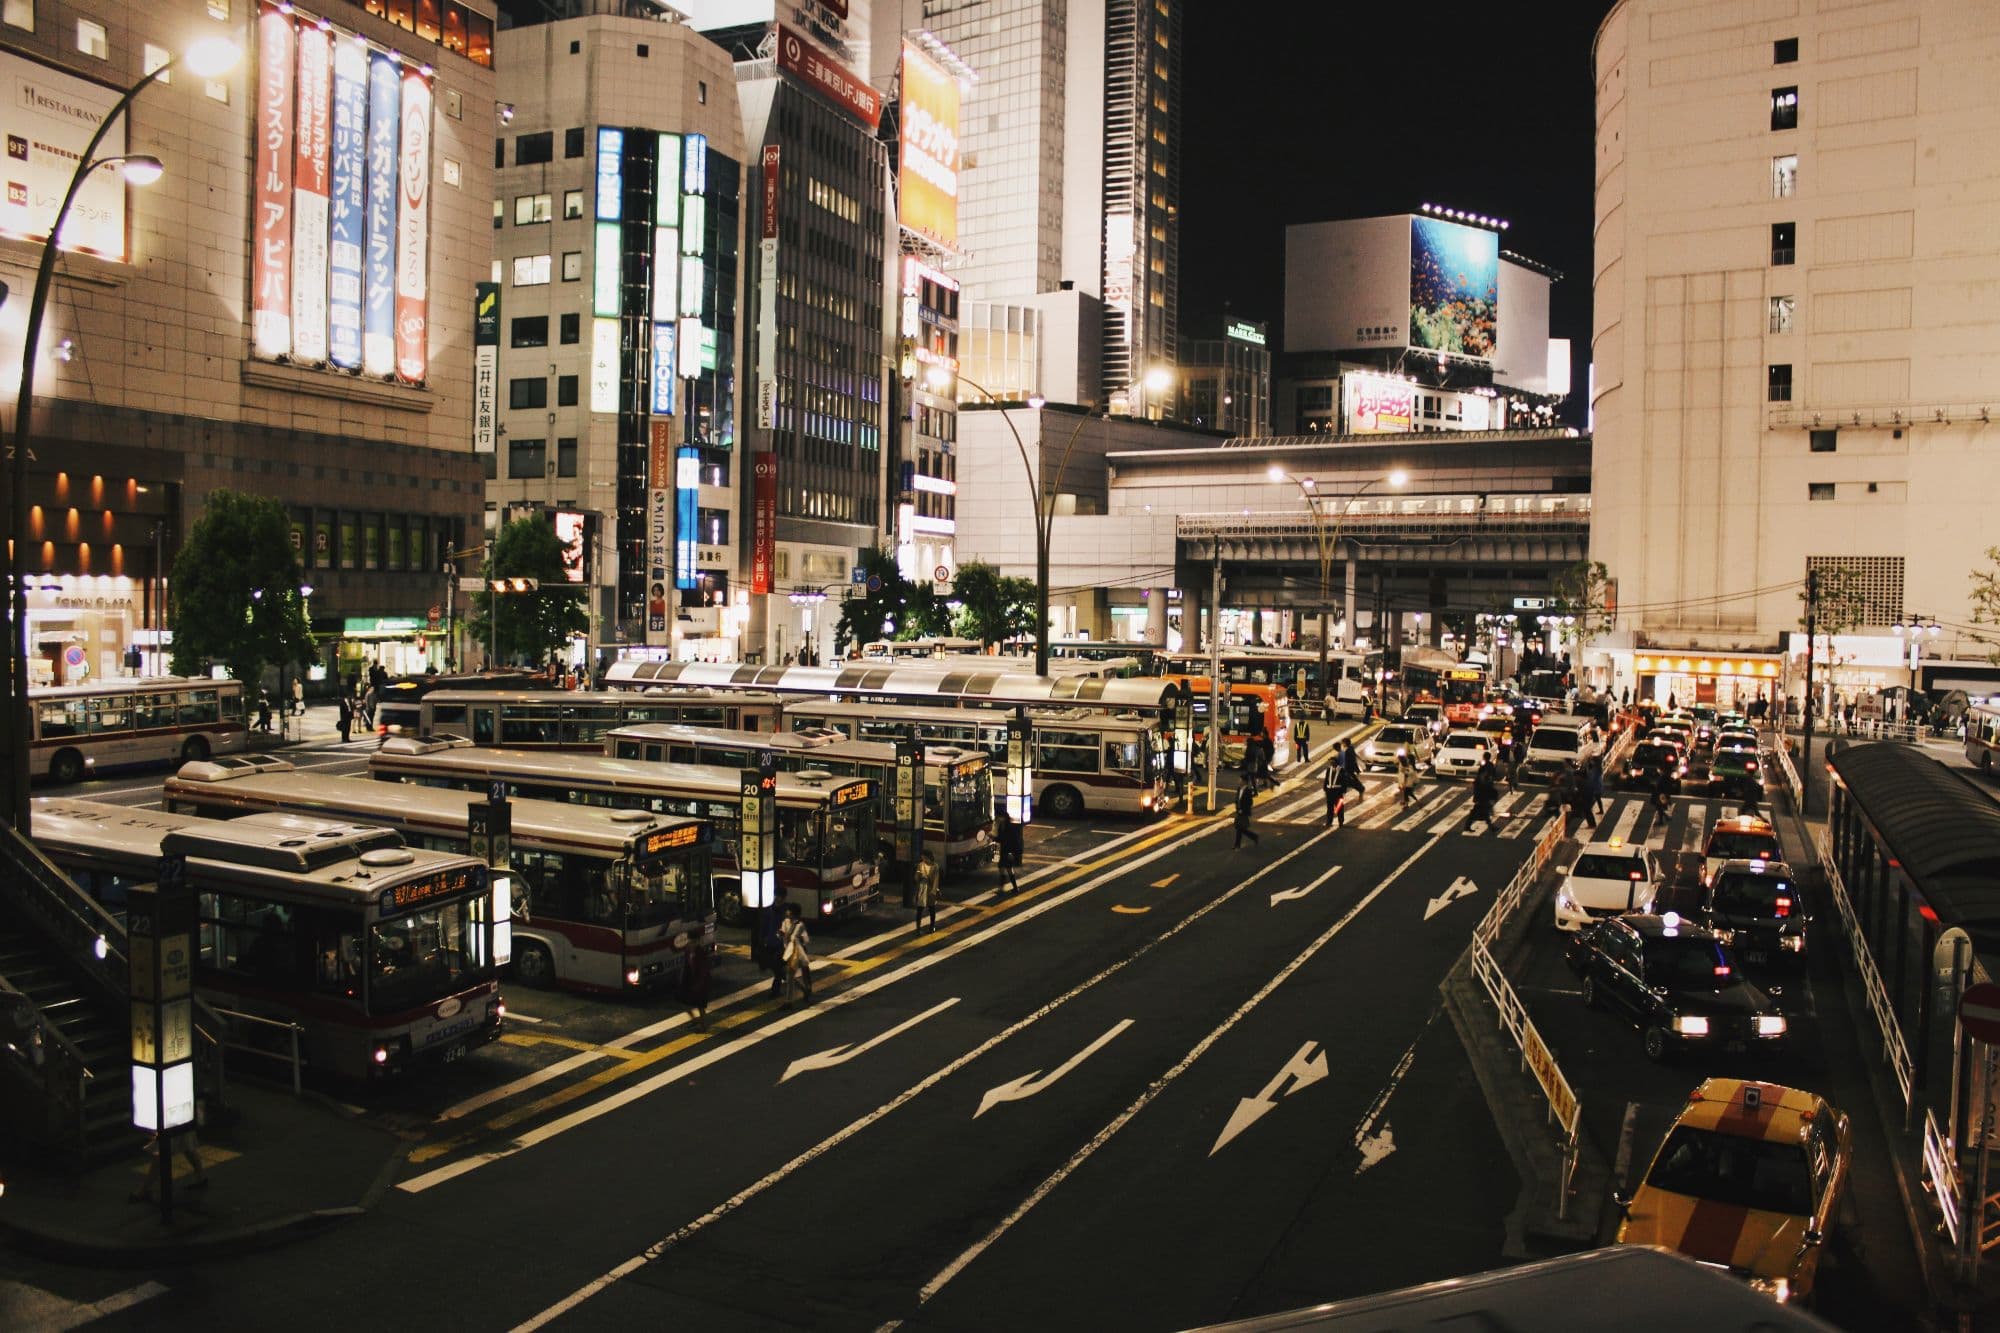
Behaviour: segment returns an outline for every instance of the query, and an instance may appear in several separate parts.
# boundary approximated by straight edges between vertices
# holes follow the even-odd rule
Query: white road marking
[[[1301,854],[1327,835],[1322,833],[1263,867],[1200,907],[1162,934],[979,1044],[889,1100],[711,1209],[520,1325],[512,1333],[532,1333],[736,1210],[965,1067],[1072,1000],[1112,976],[1190,926],[1292,858]],[[1148,861],[1228,825],[1216,820],[1190,837],[1148,854]],[[1084,886],[1050,901],[1059,903],[1091,886]]]
[[[1454,902],[1479,891],[1479,886],[1470,877],[1458,876],[1446,889],[1436,896],[1428,900],[1424,914],[1424,919],[1429,920]]]
[[[1038,1070],[990,1089],[983,1097],[972,1118],[978,1118],[998,1103],[1024,1099],[1035,1095],[1053,1085],[1133,1024],[1135,1020],[1123,1019],[1087,1046],[1045,1076]]]
[[[1340,871],[1341,866],[1335,864],[1306,885],[1273,893],[1270,898],[1270,905],[1274,907],[1281,902],[1300,899],[1308,895],[1328,879]]]
[[[1130,1105],[1073,1154],[1002,1221],[938,1273],[919,1292],[919,1303],[926,1303],[1044,1199],[1238,1023],[1324,947],[1439,841],[1432,837],[1418,849],[1199,1042],[1178,1063],[1152,1082]]]
[[[1308,1039],[1254,1097],[1241,1099],[1209,1151],[1210,1158],[1275,1107],[1280,1096],[1289,1096],[1328,1077],[1330,1073],[1325,1051],[1318,1042]]]
[[[9,1327],[35,1330],[39,1333],[64,1333],[128,1309],[166,1293],[170,1288],[156,1281],[150,1281],[112,1294],[94,1302],[74,1301],[23,1282],[0,1280],[0,1309],[7,1311]]]
[[[793,1061],[777,1081],[782,1084],[800,1073],[838,1066],[869,1051],[958,1003],[958,997],[952,997],[895,1025],[874,1037],[857,1044],[842,1044]]]
[[[1605,837],[1626,842],[1631,840],[1632,831],[1641,812],[1641,806],[1634,802],[1614,812],[1616,818]]]
[[[1356,1126],[1353,1142],[1362,1156],[1355,1172],[1357,1176],[1394,1152],[1394,1141],[1384,1116],[1389,1102],[1414,1063],[1415,1050],[1442,1012],[1442,1006],[1434,1006],[1423,1026],[1392,1070],[1389,1078]],[[1371,1133],[1378,1120],[1382,1122],[1380,1133]]]
[[[1395,823],[1394,828],[1398,831],[1411,831],[1435,816],[1440,811],[1456,803],[1463,790],[1454,786],[1446,786],[1441,783],[1438,788],[1421,799],[1410,813]]]

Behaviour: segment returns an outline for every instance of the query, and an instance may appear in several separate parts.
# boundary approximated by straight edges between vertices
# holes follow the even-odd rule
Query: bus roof
[[[1153,678],[1101,678],[1084,674],[1055,677],[1012,672],[1008,658],[981,659],[980,667],[968,669],[952,665],[943,670],[898,661],[852,662],[823,667],[696,662],[669,662],[627,658],[611,664],[606,682],[639,690],[651,685],[683,685],[768,690],[787,695],[894,697],[912,700],[1005,706],[1046,704],[1068,704],[1108,709],[1159,707],[1174,700],[1176,688]]]
[[[281,806],[335,818],[351,816],[359,823],[388,820],[396,826],[463,834],[468,824],[470,806],[485,801],[484,793],[406,784],[387,794],[383,783],[360,777],[340,777],[296,770],[289,762],[262,755],[222,758],[187,764],[165,782],[164,795],[250,808]],[[533,799],[511,800],[512,839],[525,846],[596,850],[613,856],[658,834],[704,823],[692,818]]]
[[[666,742],[710,743],[754,749],[763,748],[794,754],[821,752],[842,757],[894,766],[897,755],[895,743],[889,741],[848,738],[837,733],[784,731],[768,733],[681,723],[639,722],[619,726],[606,733],[607,739],[652,740]],[[926,765],[944,765],[986,760],[986,752],[943,744],[925,744],[924,751]],[[962,716],[961,710],[944,710],[955,716]]]
[[[885,705],[816,699],[788,702],[786,709],[788,717],[859,717],[932,722],[964,722],[970,720],[1004,729],[1009,714],[996,709],[977,709],[905,704]],[[1149,731],[1154,723],[1136,714],[1112,714],[1082,709],[1050,708],[1028,713],[1030,723],[1054,725],[1083,722],[1108,730]]]
[[[158,676],[141,678],[109,678],[91,684],[34,687],[29,691],[31,699],[57,699],[161,690],[178,690],[200,687],[204,688],[239,687],[241,683],[232,678]]]
[[[515,689],[480,690],[456,688],[434,691],[423,696],[425,701],[434,704],[516,703],[555,704],[612,703],[630,706],[639,700],[660,700],[671,703],[727,700],[744,705],[767,704],[775,706],[780,702],[779,695],[767,692],[722,690],[697,688],[668,690],[653,694],[638,694],[628,690],[572,691]]]
[[[622,760],[586,753],[540,750],[528,751],[458,745],[392,743],[369,758],[370,774],[474,773],[495,778],[537,780],[562,785],[617,790],[646,790],[664,787],[683,795],[738,798],[741,779],[739,770],[723,767]],[[845,793],[852,787],[874,787],[871,779],[830,777],[816,781],[799,772],[779,772],[776,779],[780,805],[838,805],[857,799]]]

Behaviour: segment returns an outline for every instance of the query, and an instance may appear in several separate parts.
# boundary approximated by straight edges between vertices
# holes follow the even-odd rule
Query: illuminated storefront
[[[1634,697],[1678,705],[1713,704],[1721,708],[1741,708],[1754,699],[1774,700],[1783,691],[1784,661],[1777,654],[1638,652],[1631,654],[1631,668],[1639,683]]]

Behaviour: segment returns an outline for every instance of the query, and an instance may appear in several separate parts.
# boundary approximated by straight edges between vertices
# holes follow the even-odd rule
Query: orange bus
[[[1224,709],[1222,759],[1233,764],[1241,760],[1247,740],[1260,726],[1273,743],[1272,768],[1286,767],[1294,758],[1290,693],[1282,684],[1240,684],[1224,680],[1221,687]],[[1206,676],[1168,674],[1160,679],[1181,686],[1191,694],[1193,723],[1197,737],[1205,733],[1209,727],[1210,679]]]

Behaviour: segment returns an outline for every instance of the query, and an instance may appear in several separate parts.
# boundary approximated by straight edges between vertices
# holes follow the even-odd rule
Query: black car
[[[1678,790],[1681,767],[1681,754],[1676,746],[1655,741],[1642,741],[1635,745],[1620,776],[1621,784],[1628,788],[1650,791],[1654,789],[1662,771],[1668,775],[1670,792]]]
[[[1709,928],[1747,964],[1756,965],[1780,961],[1787,955],[1803,958],[1808,920],[1803,897],[1787,864],[1774,861],[1728,860],[1710,878],[1703,915]]]
[[[1580,978],[1585,1005],[1616,1009],[1641,1029],[1646,1055],[1662,1061],[1684,1049],[1774,1052],[1783,1049],[1789,1024],[1770,996],[1743,976],[1729,950],[1712,931],[1670,913],[1666,915],[1628,915],[1606,920],[1572,938],[1565,959]]]
[[[1709,761],[1714,786],[1722,795],[1735,795],[1754,800],[1762,799],[1764,792],[1759,755],[1755,746],[1728,745],[1715,749]]]

